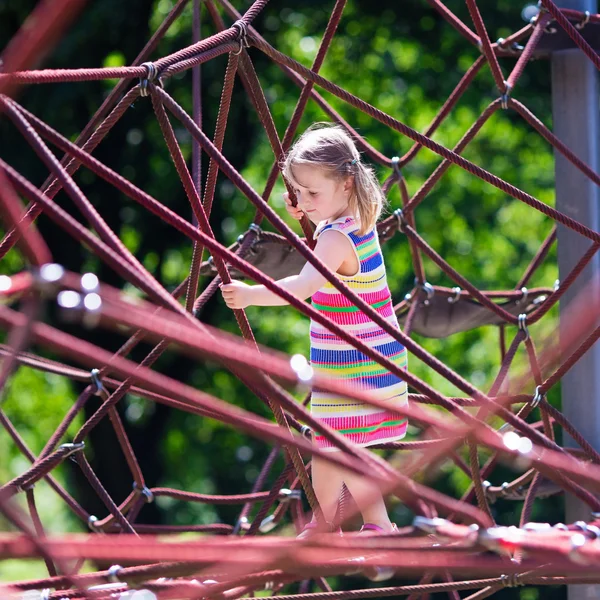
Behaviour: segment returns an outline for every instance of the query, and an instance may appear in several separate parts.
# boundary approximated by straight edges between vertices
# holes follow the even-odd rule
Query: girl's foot
[[[316,521],[312,520],[306,524],[300,534],[295,539],[307,539],[321,533],[338,533],[341,537],[342,533],[342,528],[334,526],[334,524],[330,522],[325,522],[321,525]]]
[[[399,532],[396,523],[391,523],[389,529],[380,526],[372,523],[365,523],[359,532],[360,535],[368,535],[387,534],[391,534]]]
[[[366,566],[363,570],[364,575],[370,580],[375,582],[384,581],[392,578],[395,573],[395,569],[392,567]],[[357,535],[366,536],[372,536],[398,533],[398,529],[396,523],[391,523],[391,529],[387,530],[378,525],[370,523],[365,523]]]

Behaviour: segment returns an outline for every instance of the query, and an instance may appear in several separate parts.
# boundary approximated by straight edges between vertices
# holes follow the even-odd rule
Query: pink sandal
[[[383,534],[394,534],[398,532],[397,524],[392,523],[392,531],[390,532],[385,531],[382,527],[372,523],[366,523],[360,528],[359,534],[366,533],[371,535],[380,533]]]
[[[341,527],[337,527],[332,523],[326,521],[324,525],[319,524],[317,521],[312,520],[305,525],[300,533],[295,539],[307,539],[315,535],[322,533],[336,533],[342,536],[343,534]]]

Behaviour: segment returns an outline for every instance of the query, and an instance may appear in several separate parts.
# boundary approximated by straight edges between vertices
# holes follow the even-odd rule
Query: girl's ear
[[[345,180],[344,185],[344,191],[346,192],[350,192],[353,186],[354,180],[354,176],[350,176]]]

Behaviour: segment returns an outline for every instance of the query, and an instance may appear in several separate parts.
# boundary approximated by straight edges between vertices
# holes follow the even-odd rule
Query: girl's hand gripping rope
[[[251,304],[250,298],[252,286],[246,284],[240,281],[233,281],[228,284],[221,284],[220,286],[221,292],[227,306],[232,309],[241,309],[245,308]]]
[[[284,192],[283,195],[284,200],[286,204],[286,210],[293,218],[297,220],[301,220],[304,214],[302,210],[296,206],[293,206],[288,192]]]

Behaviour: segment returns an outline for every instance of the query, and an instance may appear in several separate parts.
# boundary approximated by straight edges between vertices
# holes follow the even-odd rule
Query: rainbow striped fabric
[[[311,346],[311,367],[320,375],[342,379],[350,385],[361,390],[369,390],[373,398],[389,402],[390,408],[404,406],[408,400],[407,386],[405,382],[316,322],[311,320],[310,332]],[[354,443],[364,446],[399,440],[406,434],[407,420],[396,413],[323,392],[315,387],[311,400],[311,413]],[[360,267],[358,273],[352,276],[338,275],[342,281],[392,325],[399,329],[386,279],[386,273],[376,229],[372,230],[363,236],[358,236],[359,226],[353,217],[343,216],[329,223],[322,221],[315,231],[315,239],[326,231],[334,228],[348,237],[356,251]],[[407,368],[407,352],[403,345],[388,334],[348,300],[331,283],[327,283],[312,296],[313,307],[350,333],[403,368]],[[315,431],[315,441],[318,447],[325,450],[337,450],[329,440]]]

